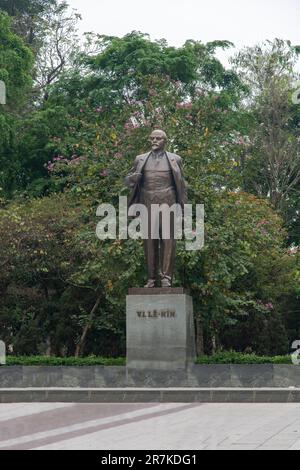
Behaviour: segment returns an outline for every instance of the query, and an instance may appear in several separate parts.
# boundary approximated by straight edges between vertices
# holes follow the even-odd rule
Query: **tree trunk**
[[[100,304],[101,297],[99,296],[93,308],[90,313],[87,323],[84,328],[79,342],[77,346],[76,345],[75,357],[77,357],[77,358],[81,356],[84,350],[85,345],[87,336],[92,324],[92,321],[97,310]]]
[[[46,340],[46,351],[45,353],[46,357],[51,357],[52,353],[52,350],[51,339],[49,335]]]
[[[46,357],[51,357],[52,351],[51,339],[50,334],[46,339],[46,345],[45,353]],[[45,283],[43,286],[44,290],[44,293],[46,301],[47,303],[49,300],[49,294],[48,287]]]
[[[217,351],[217,342],[216,335],[215,333],[212,337],[212,354],[215,354]]]
[[[197,319],[196,322],[196,350],[197,356],[201,356],[204,355],[204,348],[203,329],[203,325],[200,319]]]

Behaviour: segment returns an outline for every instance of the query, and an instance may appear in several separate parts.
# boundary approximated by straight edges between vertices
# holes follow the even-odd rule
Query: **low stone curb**
[[[143,388],[115,388],[111,389],[81,388],[21,388],[15,389],[12,388],[8,389],[0,389],[0,403],[31,403],[36,402],[43,403],[47,402],[66,403],[300,403],[300,388],[295,389],[279,388],[257,388],[253,389],[239,388],[213,388],[209,389],[199,388]]]
[[[128,369],[124,366],[119,367],[85,366],[0,366],[0,389],[15,388],[96,388],[132,388],[136,387],[147,388],[216,388],[220,387],[235,388],[284,388],[293,387],[300,388],[300,366],[288,365],[277,365],[268,364],[264,365],[195,365],[188,370],[166,371],[136,370]]]

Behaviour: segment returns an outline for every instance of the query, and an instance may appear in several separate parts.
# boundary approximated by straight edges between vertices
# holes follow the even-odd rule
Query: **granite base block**
[[[173,371],[186,370],[195,360],[195,337],[192,299],[189,295],[177,293],[167,293],[173,289],[169,289],[155,295],[147,290],[148,294],[127,296],[126,308],[127,342],[127,368],[134,370],[156,370]]]

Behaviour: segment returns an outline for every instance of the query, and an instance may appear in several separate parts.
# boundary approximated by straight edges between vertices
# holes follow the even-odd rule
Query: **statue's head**
[[[161,151],[162,151],[165,149],[167,142],[167,136],[165,132],[161,130],[154,130],[150,136],[150,140],[152,148],[152,150],[156,152]]]

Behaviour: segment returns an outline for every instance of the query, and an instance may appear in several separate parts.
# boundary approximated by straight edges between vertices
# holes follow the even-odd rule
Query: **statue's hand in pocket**
[[[137,184],[139,183],[142,177],[142,173],[131,173],[133,174],[129,174],[125,179],[125,183],[128,187],[132,188]]]

